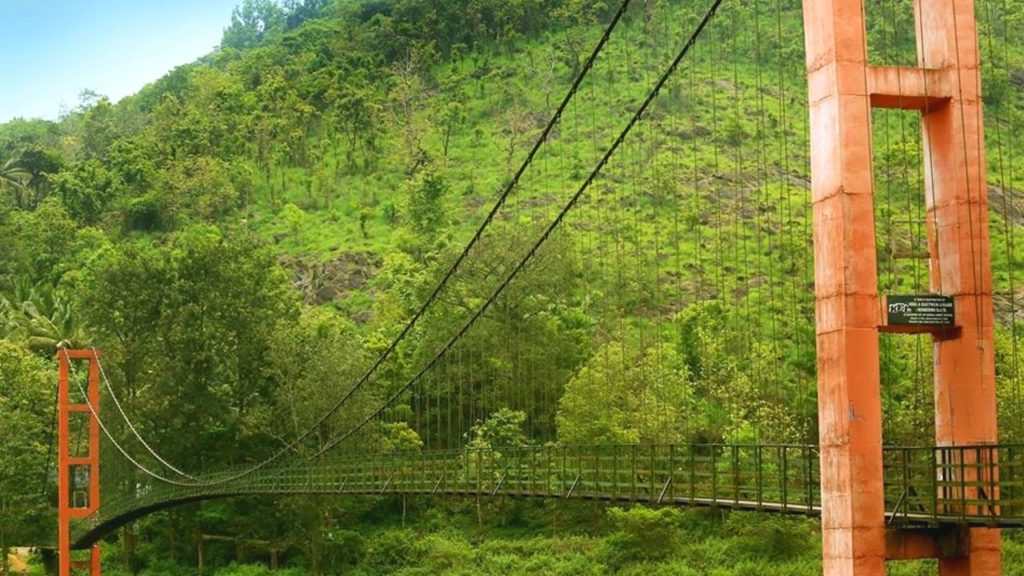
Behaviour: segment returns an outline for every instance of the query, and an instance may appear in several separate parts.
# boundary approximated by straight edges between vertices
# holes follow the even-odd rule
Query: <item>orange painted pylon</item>
[[[879,359],[879,329],[885,329],[878,290],[872,171],[871,108],[900,108],[921,112],[925,153],[926,197],[932,291],[954,299],[957,329],[934,333],[936,438],[937,445],[997,443],[988,215],[978,47],[973,0],[914,0],[918,59],[917,67],[869,66],[864,0],[803,0],[811,124],[811,150],[816,294],[816,316],[824,572],[828,575],[884,576],[886,558],[928,555],[927,539],[940,537],[918,532],[910,538],[891,533],[888,547],[885,521]],[[941,576],[997,575],[1001,571],[998,530],[975,528],[963,532],[959,553],[939,560]]]
[[[98,544],[91,547],[89,560],[84,562],[74,561],[71,556],[70,527],[72,519],[87,516],[98,510],[100,503],[100,454],[99,449],[100,429],[97,417],[100,407],[98,351],[93,350],[58,350],[57,355],[59,364],[58,403],[58,576],[70,576],[73,569],[88,569],[92,576],[100,576],[100,554]],[[70,374],[72,361],[88,361],[87,403],[71,403]],[[70,414],[84,414],[88,421],[88,452],[84,455],[71,453],[70,430]],[[88,489],[82,494],[75,490],[73,470],[85,468],[88,474]]]

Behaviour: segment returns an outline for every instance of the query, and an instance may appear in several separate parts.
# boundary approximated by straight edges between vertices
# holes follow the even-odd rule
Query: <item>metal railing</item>
[[[960,523],[996,525],[1018,525],[1024,523],[1024,445],[978,445],[974,446],[950,446],[892,447],[884,449],[884,474],[886,490],[886,510],[890,512],[889,521],[894,522]]]
[[[118,489],[105,488],[101,509],[74,528],[77,545],[86,545],[134,515],[187,501],[247,494],[413,494],[484,497],[510,496],[640,502],[669,505],[706,506],[810,515],[820,515],[820,455],[817,445],[650,444],[646,445],[555,445],[386,454],[355,454],[334,456],[311,461],[300,459],[259,471],[240,480],[207,487],[179,487],[136,478],[117,481]],[[953,523],[977,525],[1024,526],[1024,445],[989,445],[944,447],[885,447],[883,461],[887,523],[933,525]],[[234,471],[224,470],[221,477],[230,478]]]

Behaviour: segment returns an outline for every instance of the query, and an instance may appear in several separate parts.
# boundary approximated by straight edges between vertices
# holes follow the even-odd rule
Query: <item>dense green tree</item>
[[[676,317],[677,351],[688,368],[698,405],[700,441],[752,442],[757,441],[784,443],[798,442],[809,437],[811,423],[801,420],[808,412],[793,411],[794,406],[806,406],[814,400],[803,397],[812,391],[797,369],[784,363],[777,343],[768,341],[748,342],[745,338],[748,327],[736,325],[723,326],[723,318],[727,318],[727,305],[711,300],[690,306]]]
[[[86,159],[102,158],[106,153],[108,148],[117,137],[117,128],[115,124],[115,116],[116,112],[113,105],[107,97],[99,97],[97,101],[88,105],[82,113],[81,119],[80,138],[81,153]]]
[[[57,199],[51,197],[46,200],[33,212],[14,211],[5,219],[0,219],[0,235],[5,241],[0,244],[0,279],[13,283],[14,277],[26,277],[29,283],[44,281],[55,285],[67,269],[77,268],[78,264],[69,260],[75,249],[75,242],[80,230]]]
[[[469,429],[467,446],[471,448],[499,448],[508,447],[515,448],[530,445],[530,440],[526,435],[524,428],[527,416],[525,412],[512,410],[508,408],[501,408],[490,415],[483,421],[475,424]]]
[[[627,352],[621,344],[613,343],[603,347],[588,361],[566,385],[565,392],[560,401],[557,417],[559,441],[566,444],[626,444],[639,442],[639,434],[631,419],[635,412],[635,390],[629,376]]]
[[[383,130],[383,105],[377,90],[364,79],[353,74],[345,79],[338,89],[338,93],[335,97],[335,105],[332,117],[346,143],[345,155],[349,165],[354,166],[357,153],[362,155],[365,164],[370,161],[377,150],[377,142]]]
[[[45,147],[51,144],[58,136],[60,128],[59,124],[48,120],[16,118],[0,125],[0,157],[10,157],[20,150],[39,147]]]
[[[17,167],[13,169],[14,174],[0,167],[0,188],[4,187],[2,181],[7,179],[2,175],[6,172],[8,177],[13,175],[17,180],[21,180],[23,194],[19,194],[15,203],[17,207],[24,209],[30,209],[36,206],[44,199],[51,189],[50,176],[58,173],[62,167],[62,162],[57,151],[36,145],[30,145],[20,149],[17,155]],[[19,177],[17,173],[19,170],[23,172]]]
[[[596,351],[567,384],[559,405],[557,417],[559,440],[564,443],[578,444],[683,443],[693,438],[693,416],[695,409],[692,384],[685,365],[669,344],[654,345],[637,359],[621,343],[613,342]]]
[[[198,156],[176,164],[169,170],[157,176],[157,181],[163,190],[171,192],[175,201],[172,210],[175,217],[184,221],[199,222],[211,222],[239,207],[240,203],[239,195],[234,184],[230,167],[226,162],[206,156]]]
[[[258,413],[253,415],[253,429],[269,428],[282,444],[290,442],[311,427],[332,405],[335,393],[347,390],[355,384],[363,366],[363,351],[356,337],[356,327],[321,309],[305,309],[296,322],[282,323],[274,334],[266,365],[271,377],[280,384],[274,391],[274,401],[263,406]],[[337,430],[345,430],[354,425],[356,416],[350,411],[343,411],[323,426],[316,428],[312,441],[299,448],[303,453],[317,451],[324,447]]]
[[[441,171],[432,165],[428,165],[407,179],[402,185],[401,228],[399,232],[399,246],[418,261],[417,266],[434,261],[442,250],[446,248],[451,240],[450,231],[451,215],[449,201],[450,190],[446,179]]]
[[[296,302],[271,256],[248,236],[226,237],[214,228],[191,227],[176,235],[172,243],[162,248],[140,248],[129,244],[115,248],[94,263],[81,289],[82,301],[80,308],[97,343],[110,351],[110,372],[129,398],[147,393],[131,404],[142,417],[142,424],[160,444],[173,447],[169,457],[194,469],[222,460],[226,450],[247,444],[258,453],[271,448],[245,430],[249,414],[271,401],[275,381],[263,366],[280,323],[295,318]],[[185,403],[178,402],[183,395],[191,400]]]
[[[286,28],[293,29],[310,20],[323,16],[330,4],[330,0],[284,0],[282,7],[286,15],[285,20]]]
[[[571,257],[573,246],[567,237],[557,234],[532,260],[530,265],[495,300],[485,320],[477,323],[452,354],[461,358],[456,367],[450,368],[451,378],[463,383],[465,389],[490,391],[477,401],[486,415],[504,408],[526,412],[531,438],[555,439],[552,421],[562,386],[576,366],[591,324],[584,307],[572,297],[579,270]],[[468,257],[438,303],[423,322],[423,337],[407,360],[411,370],[425,362],[467,321],[529,247],[536,227],[521,225],[496,225],[494,232],[486,235]],[[428,262],[405,257],[394,257],[381,276],[394,284],[388,292],[399,294],[403,313],[410,314],[462,248],[452,243]],[[442,381],[427,386],[428,394],[459,394]],[[467,430],[478,422],[465,420],[459,429]],[[393,310],[381,314],[383,320],[393,318]]]
[[[269,36],[280,31],[285,22],[285,12],[275,0],[245,0],[232,11],[230,26],[225,30],[221,43],[223,47],[241,49],[254,47],[259,45]]]
[[[562,46],[564,47],[572,77],[577,76],[581,68],[589,32],[609,6],[603,0],[566,0],[563,4],[552,11],[552,17],[564,27],[566,31],[562,39]]]
[[[19,345],[0,339],[0,412],[3,416],[0,420],[0,565],[4,576],[8,574],[8,554],[11,547],[31,545],[45,541],[55,529],[50,506],[48,447],[51,440],[49,423],[52,416],[56,375],[41,360]]]
[[[97,224],[114,198],[115,188],[114,177],[100,161],[92,159],[74,162],[51,179],[51,185],[70,217],[83,224],[90,225]]]
[[[432,167],[428,167],[407,180],[403,187],[403,191],[406,199],[404,213],[405,224],[416,237],[423,238],[436,238],[448,226],[449,212],[446,203],[448,192],[448,185],[442,173]]]

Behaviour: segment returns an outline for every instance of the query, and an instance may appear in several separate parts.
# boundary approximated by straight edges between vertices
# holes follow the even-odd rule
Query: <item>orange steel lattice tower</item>
[[[939,545],[939,530],[886,531],[883,484],[882,423],[879,360],[879,332],[886,330],[878,289],[872,172],[871,108],[915,109],[921,113],[931,292],[954,298],[957,327],[934,334],[936,441],[939,446],[995,443],[997,439],[988,216],[978,45],[973,0],[914,0],[918,62],[916,68],[868,65],[864,0],[803,0],[810,105],[819,405],[824,572],[828,575],[883,575],[887,558],[938,557],[941,576],[981,576],[1001,573],[999,535],[995,529],[975,528],[957,531],[955,551]]]
[[[70,576],[72,569],[88,569],[92,576],[100,576],[100,554],[98,544],[91,547],[89,560],[80,562],[71,558],[70,525],[72,519],[86,516],[96,511],[100,504],[100,462],[99,441],[100,429],[97,417],[100,398],[98,352],[94,350],[59,350],[57,354],[59,363],[58,422],[58,576]],[[87,403],[71,403],[70,371],[72,361],[88,361]],[[88,450],[86,454],[72,454],[70,438],[71,432],[70,422],[72,414],[84,414],[88,422]],[[88,479],[87,490],[79,492],[74,482],[78,470],[86,470]]]

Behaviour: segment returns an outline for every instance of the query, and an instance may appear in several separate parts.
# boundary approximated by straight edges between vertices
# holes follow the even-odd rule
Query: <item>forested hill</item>
[[[270,251],[305,279],[317,264],[326,264],[327,286],[303,285],[307,302],[343,301],[335,297],[372,277],[411,220],[406,189],[429,181],[442,185],[445,226],[472,219],[472,209],[490,200],[563,92],[610,12],[605,2],[519,2],[325,1],[288,2],[284,8],[269,0],[247,1],[236,11],[219,49],[194,64],[185,65],[115,105],[94,93],[83,93],[80,105],[56,122],[17,119],[0,127],[0,158],[4,172],[3,235],[13,240],[4,248],[0,273],[5,290],[37,285],[43,292],[73,293],[64,272],[87,265],[89,258],[70,258],[73,243],[88,252],[105,245],[160,245],[201,226],[214,226],[227,235],[274,246]],[[39,236],[38,224],[54,237],[44,255],[19,243]]]
[[[52,417],[53,355],[58,346],[97,346],[107,374],[144,436],[171,461],[191,471],[260,459],[317,419],[391,341],[441,277],[511,178],[577,75],[619,2],[605,0],[243,0],[225,31],[220,48],[117,103],[90,92],[56,122],[19,119],[0,125],[0,403],[0,548],[52,534],[46,467]],[[482,339],[466,356],[479,376],[506,363],[508,333],[523,337],[516,352],[529,360],[521,388],[549,401],[532,411],[494,410],[495,418],[464,423],[473,442],[523,441],[525,421],[534,441],[634,443],[667,438],[679,442],[815,442],[814,373],[803,46],[800,0],[744,0],[697,46],[676,95],[661,99],[648,114],[662,131],[645,130],[642,142],[665,153],[648,159],[639,145],[623,151],[644,159],[642,176],[626,177],[629,167],[611,166],[599,192],[615,200],[596,226],[576,224],[547,244],[544,274],[527,275],[504,332]],[[315,573],[623,573],[808,574],[820,572],[814,523],[769,518],[594,508],[569,503],[295,499],[274,502],[226,501],[174,510],[136,523],[140,546],[104,553],[109,562],[167,575],[188,573],[203,533],[282,543],[284,561]],[[496,282],[498,266],[519,257],[624,124],[706,8],[704,1],[635,0],[605,56],[549,138],[553,150],[528,174],[499,220],[505,235],[483,242],[444,300],[383,376],[380,393],[404,379]],[[1024,4],[1004,1],[995,21],[1001,74],[986,78],[986,117],[1009,157],[1019,157],[1024,143],[1012,136],[1024,115]],[[887,439],[922,444],[933,411],[920,349],[911,341],[885,349]],[[679,279],[695,268],[737,295],[724,304],[747,315],[720,326],[720,302],[687,308],[633,281],[598,276],[624,261],[644,275],[674,266],[674,289],[704,295]],[[920,165],[912,118],[885,124],[885,156],[905,166]],[[891,0],[906,11],[870,23],[872,42],[896,53],[906,48],[910,1]],[[616,324],[665,341],[631,357],[632,339],[601,323],[618,297]],[[676,258],[628,260],[628,254],[672,237]],[[684,177],[699,192],[644,222],[634,215],[678,199]],[[759,261],[757,273],[712,258],[712,247]],[[879,176],[879,190],[900,201],[912,192],[903,181]],[[227,565],[235,552],[223,542],[207,549],[209,566]],[[1005,191],[1024,186],[1024,171],[1003,171],[992,169]],[[884,281],[911,286],[920,271],[892,268]],[[614,375],[650,382],[650,389],[612,388]],[[411,434],[384,449],[416,448],[426,439]],[[757,342],[738,360],[729,337]],[[1002,227],[1017,226],[1021,206],[1003,211]],[[767,300],[775,279],[789,301]],[[718,155],[743,146],[758,147],[756,154]],[[780,385],[762,387],[768,369]],[[992,250],[1007,269],[1007,250]],[[780,135],[767,143],[767,124]]]

